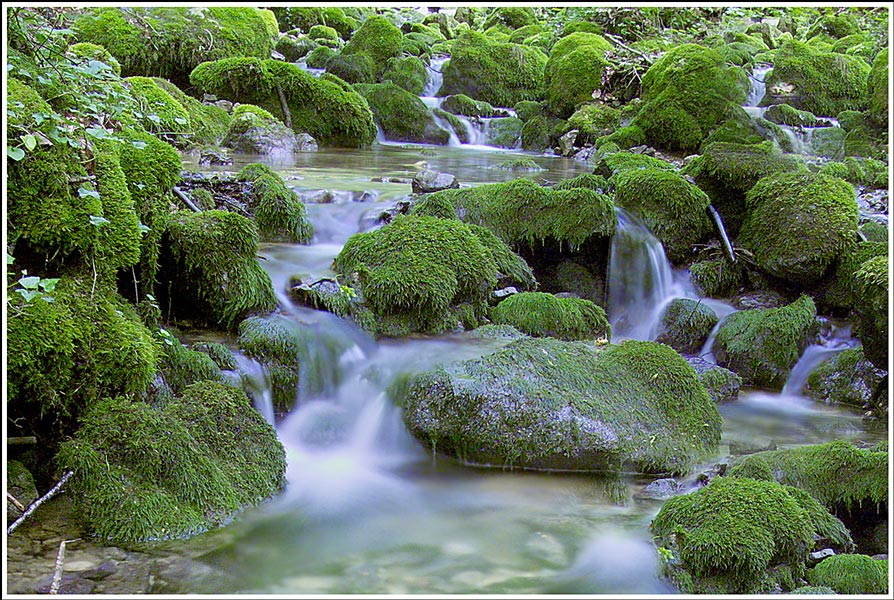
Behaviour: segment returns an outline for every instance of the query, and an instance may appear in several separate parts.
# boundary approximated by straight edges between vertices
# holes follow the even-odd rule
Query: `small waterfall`
[[[810,374],[820,365],[846,349],[854,347],[856,342],[851,336],[851,330],[849,326],[837,327],[833,324],[827,336],[823,336],[820,344],[815,344],[808,346],[792,369],[786,382],[781,392],[782,396],[800,396]]]
[[[765,78],[767,73],[772,69],[772,65],[762,65],[753,67],[753,71],[749,78],[751,82],[751,87],[747,96],[744,107],[757,107],[764,96],[766,89]]]
[[[429,65],[425,66],[428,72],[428,80],[422,94],[423,97],[434,97],[442,85],[443,77],[442,71],[444,63],[448,61],[450,57],[439,57],[437,58],[432,58]]]
[[[267,371],[261,363],[245,356],[239,352],[233,352],[237,362],[236,384],[243,388],[253,401],[255,407],[269,424],[275,425],[275,420],[270,377]]]
[[[661,244],[641,221],[631,214],[617,207],[618,223],[616,232],[612,239],[610,253],[608,314],[613,330],[613,337],[642,340],[654,339],[655,329],[662,311],[667,303],[674,298],[683,296],[682,289],[674,282],[670,264]]]

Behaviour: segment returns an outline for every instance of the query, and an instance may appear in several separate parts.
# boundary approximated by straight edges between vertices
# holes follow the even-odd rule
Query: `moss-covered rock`
[[[594,173],[607,179],[612,187],[617,179],[616,175],[628,170],[657,169],[673,172],[677,169],[669,162],[647,155],[621,151],[615,151],[603,155],[595,165]]]
[[[214,326],[233,327],[249,314],[272,311],[277,305],[270,278],[256,262],[258,229],[250,219],[239,214],[216,210],[199,213],[177,212],[168,217],[166,232],[167,255],[162,258],[166,266],[160,276],[157,296],[170,302],[175,317],[196,319]]]
[[[414,56],[407,57],[397,57],[389,59],[382,75],[382,82],[390,81],[408,92],[417,96],[421,96],[425,88],[428,78],[428,72],[422,60]]]
[[[781,389],[801,353],[811,340],[816,328],[815,324],[816,310],[813,300],[808,296],[803,296],[796,301],[782,308],[744,310],[731,314],[721,323],[716,336],[713,351],[719,364],[739,374],[747,384],[762,387]]]
[[[120,64],[111,53],[103,47],[99,45],[86,42],[79,42],[68,48],[67,53],[72,56],[75,60],[87,62],[94,60],[102,62],[110,66],[115,74],[121,76],[121,68]]]
[[[872,64],[867,83],[867,92],[869,97],[868,114],[873,124],[880,129],[886,129],[888,124],[889,107],[888,84],[889,80],[888,65],[888,58],[889,52],[888,48],[883,48],[875,57]]]
[[[764,118],[776,124],[798,127],[814,127],[817,122],[817,117],[808,111],[799,110],[785,103],[774,105],[769,107],[764,114]]]
[[[753,253],[755,263],[764,271],[776,277],[796,284],[809,285],[821,279],[840,256],[857,244],[858,208],[853,187],[846,181],[820,173],[794,172],[776,174],[760,180],[746,195],[745,204],[748,211],[738,236],[739,243]]]
[[[190,131],[189,113],[166,91],[157,84],[153,78],[135,76],[123,79],[137,103],[138,112],[143,117],[137,120],[144,129],[161,136],[178,145],[184,145],[182,136]]]
[[[237,369],[237,363],[234,355],[231,349],[226,345],[219,342],[204,341],[193,343],[189,349],[206,354],[209,356],[219,369],[232,371]]]
[[[284,59],[289,62],[297,62],[308,55],[320,45],[304,35],[294,35],[290,33],[283,33],[278,39],[276,45],[276,51],[283,55]]]
[[[294,149],[297,144],[295,133],[278,119],[262,108],[249,104],[240,104],[233,111],[233,117],[230,123],[225,136],[221,144],[237,152],[263,155],[289,153]]]
[[[520,147],[523,123],[517,117],[505,117],[490,120],[487,130],[487,144],[500,148],[512,149],[516,149]]]
[[[767,92],[760,102],[762,106],[785,103],[802,110],[806,110],[820,116],[833,116],[844,110],[865,110],[867,106],[867,83],[871,67],[861,57],[822,51],[802,42],[792,40],[782,44],[776,52],[773,69],[765,78]]]
[[[411,210],[412,214],[462,217],[463,221],[487,227],[512,246],[541,244],[550,239],[577,249],[592,238],[612,236],[616,228],[617,218],[611,197],[591,189],[577,188],[556,190],[541,186],[527,179],[520,178],[510,182],[481,185],[474,188],[441,191],[425,195]]]
[[[22,463],[16,460],[6,460],[5,478],[7,493],[16,499],[18,503],[27,509],[39,497],[32,474],[28,470]],[[7,497],[7,519],[10,524],[16,519],[21,516],[23,512]]]
[[[281,31],[289,31],[294,29],[298,29],[306,33],[315,25],[325,24],[324,8],[315,6],[278,6],[271,9],[277,20]]]
[[[859,449],[844,440],[829,443],[757,453],[743,457],[734,464],[728,473],[729,477],[743,477],[769,479],[804,490],[836,515],[859,508],[884,510],[888,503],[887,470],[888,455],[886,450]]]
[[[364,53],[369,55],[373,60],[378,70],[384,70],[389,59],[401,56],[403,34],[400,29],[390,22],[384,15],[373,15],[365,20],[359,28],[354,32],[346,46],[342,49],[342,54]]]
[[[527,26],[537,24],[537,19],[534,8],[530,7],[515,7],[502,6],[498,7],[494,7],[486,16],[480,27],[483,31],[501,24],[511,30],[515,30]]]
[[[353,285],[356,277],[365,304],[383,319],[395,318],[405,321],[407,333],[414,331],[437,333],[453,330],[459,323],[454,310],[461,305],[469,305],[472,321],[479,321],[486,315],[488,298],[497,281],[497,268],[490,252],[466,225],[454,220],[423,216],[401,216],[381,229],[352,236],[334,261],[334,270]]]
[[[700,295],[712,298],[728,298],[736,294],[740,289],[744,282],[742,269],[737,265],[731,265],[724,257],[716,258],[698,261],[690,266],[691,281]]]
[[[675,151],[695,151],[713,128],[741,110],[746,91],[741,78],[741,70],[726,67],[724,58],[715,50],[694,44],[683,44],[669,51],[652,65],[643,77],[642,84],[644,105],[632,123],[642,129],[651,145]]]
[[[471,117],[492,117],[494,114],[494,108],[489,103],[475,100],[464,94],[456,94],[445,97],[440,105],[442,109],[453,114]]]
[[[603,309],[589,300],[571,297],[558,297],[552,294],[540,292],[524,292],[507,297],[491,309],[490,316],[495,325],[509,325],[528,335],[536,337],[552,337],[568,341],[577,340],[601,339],[607,342],[611,340],[611,327]]]
[[[368,101],[376,121],[388,140],[446,145],[450,136],[449,132],[438,125],[431,110],[429,110],[419,97],[392,83],[388,82],[383,84],[358,84],[353,87]]]
[[[365,84],[376,83],[377,79],[375,61],[370,55],[364,52],[358,52],[350,54],[337,54],[330,57],[325,61],[325,68],[327,73],[338,77],[351,84]]]
[[[823,303],[827,306],[845,311],[858,307],[861,299],[857,296],[854,276],[856,272],[867,260],[880,256],[887,256],[888,252],[887,238],[883,241],[867,241],[859,243],[841,255],[837,264],[831,284],[826,288],[822,298]]]
[[[808,376],[804,390],[807,396],[819,402],[830,404],[844,404],[865,409],[872,409],[870,402],[877,387],[882,380],[885,372],[873,366],[865,357],[862,348],[852,348],[843,351],[819,366]]]
[[[685,471],[699,458],[716,446],[720,433],[720,416],[690,365],[669,347],[651,342],[628,341],[600,349],[590,343],[561,341],[548,338],[522,338],[483,358],[445,365],[415,376],[403,399],[405,424],[416,438],[434,450],[472,464],[539,469],[605,470],[632,469],[650,472]]]
[[[245,355],[258,361],[265,369],[269,378],[274,410],[282,413],[287,413],[292,410],[298,397],[298,387],[301,381],[300,363],[306,358],[304,339],[299,327],[279,315],[248,317],[239,324],[239,334],[236,343]]]
[[[185,140],[187,145],[218,145],[226,134],[231,120],[230,114],[224,109],[217,106],[203,103],[185,93],[173,83],[161,78],[153,78],[155,83],[181,105],[188,115],[190,127],[189,135]]]
[[[450,60],[443,66],[443,81],[437,96],[444,96],[463,93],[475,99],[485,101],[495,106],[512,106],[523,100],[539,100],[543,98],[544,69],[548,58],[541,50],[533,47],[493,41],[483,34],[470,31],[461,34],[455,40]]]
[[[78,40],[103,46],[119,61],[123,76],[157,76],[170,80],[180,87],[188,85],[190,72],[201,62],[243,56],[265,59],[270,57],[273,47],[273,40],[268,29],[268,21],[258,8],[221,6],[193,10],[186,7],[131,7],[126,9],[105,7],[92,9],[79,15],[71,27],[77,32]]]
[[[335,78],[316,78],[295,65],[281,61],[246,58],[235,58],[199,64],[190,76],[191,82],[201,91],[244,104],[253,104],[265,109],[281,120],[287,121],[278,90],[282,90],[288,107],[292,129],[297,133],[309,133],[322,145],[353,147],[370,145],[377,135],[372,113],[365,100],[342,81]]]
[[[742,378],[734,372],[698,357],[687,357],[688,361],[698,373],[699,379],[706,389],[715,403],[721,404],[734,401],[738,398],[743,382]]]
[[[650,526],[658,547],[671,556],[664,561],[664,574],[685,594],[756,594],[773,592],[779,586],[784,592],[793,588],[806,571],[806,561],[817,531],[810,514],[817,512],[815,506],[803,506],[805,499],[792,489],[772,481],[760,481],[748,478],[716,477],[706,486],[693,493],[671,498],[664,504]]]
[[[260,163],[253,163],[243,168],[237,175],[237,180],[252,182],[247,204],[255,219],[259,234],[259,239],[263,241],[276,241],[307,244],[313,238],[313,226],[307,219],[305,206],[294,192],[288,188],[281,176],[268,166]]]
[[[258,504],[280,492],[285,484],[285,452],[272,427],[255,411],[242,391],[219,383],[205,382],[187,388],[182,396],[158,408],[121,397],[107,398],[97,403],[84,417],[75,438],[64,444],[58,456],[59,465],[75,473],[67,486],[88,528],[100,538],[122,542],[146,541],[187,537],[225,523],[241,509]]]
[[[329,61],[338,56],[338,53],[330,47],[317,44],[306,56],[305,61],[306,66],[315,69],[327,69]]]
[[[605,52],[612,49],[611,44],[603,37],[595,33],[577,32],[565,36],[556,42],[551,49],[544,71],[545,99],[550,110],[559,117],[566,118],[570,116],[578,105],[592,100],[595,92],[602,89],[603,81],[603,72],[606,65]]]
[[[523,122],[521,130],[521,149],[526,151],[539,153],[551,147],[552,139],[550,122],[544,116],[535,116]]]
[[[855,310],[854,319],[855,333],[862,343],[866,357],[872,364],[881,369],[888,369],[888,320],[889,260],[888,256],[877,256],[866,261],[854,272]]]
[[[659,333],[655,341],[669,345],[682,354],[698,354],[706,341],[711,331],[718,322],[718,318],[715,312],[707,306],[698,301],[684,298],[677,298],[670,302],[662,313],[659,326]]]
[[[165,336],[158,335],[162,340],[161,346],[162,350],[159,359],[159,367],[160,373],[171,394],[179,396],[191,385],[203,381],[223,381],[223,376],[221,370],[209,355],[185,347],[178,338],[168,332]]]
[[[695,245],[704,242],[711,233],[711,224],[707,215],[710,200],[704,192],[678,174],[663,169],[647,168],[643,169],[629,169],[618,174],[615,180],[615,202],[638,217],[661,242],[670,261],[679,262],[690,256]]]
[[[888,579],[889,565],[887,560],[877,560],[862,554],[843,554],[829,557],[821,562],[807,573],[807,579],[812,585],[830,588],[839,594],[857,595],[868,594],[887,594],[889,590],[888,585]]]

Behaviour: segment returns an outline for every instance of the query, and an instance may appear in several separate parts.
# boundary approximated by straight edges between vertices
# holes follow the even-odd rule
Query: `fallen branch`
[[[61,584],[62,577],[64,566],[65,548],[68,541],[73,542],[77,540],[63,540],[60,544],[56,560],[54,573],[51,585],[49,590],[49,594],[58,594],[59,588]]]
[[[290,111],[283,91],[278,81],[276,84],[276,88],[284,115],[284,122],[286,126],[290,128],[292,127]]]
[[[33,445],[37,443],[36,436],[24,436],[22,437],[7,437],[7,446],[20,445]]]
[[[6,492],[7,499],[20,511],[24,513],[26,509],[10,492]]]
[[[620,39],[613,35],[606,33],[602,33],[603,37],[607,38],[616,44],[620,47],[638,56],[644,60],[650,65],[654,63],[654,59],[650,56],[627,45],[623,43]]]
[[[60,491],[60,490],[73,474],[73,471],[68,471],[63,476],[61,480],[43,496],[30,505],[26,511],[14,522],[7,528],[7,534],[10,534],[28,517],[43,503],[48,500]]]
[[[177,197],[193,211],[199,213],[203,212],[185,193],[175,186],[172,191]]]

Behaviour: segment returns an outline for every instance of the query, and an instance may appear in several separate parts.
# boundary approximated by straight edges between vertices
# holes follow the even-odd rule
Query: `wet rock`
[[[699,352],[706,341],[711,331],[718,321],[717,314],[709,307],[696,300],[684,298],[677,298],[668,304],[661,316],[660,325],[660,332],[656,339],[660,343],[666,343],[682,354],[694,354]]]
[[[679,493],[683,488],[682,484],[672,478],[662,478],[654,481],[637,494],[637,497],[658,500],[669,498]]]
[[[97,582],[84,578],[80,574],[70,573],[64,573],[61,578],[58,590],[58,594],[77,595],[93,594]],[[42,594],[49,594],[52,585],[53,575],[48,575],[39,582],[35,589],[35,593]]]
[[[810,553],[807,563],[811,568],[823,560],[832,556],[836,554],[834,550],[830,548],[825,549]]]
[[[291,296],[294,301],[300,304],[314,308],[318,308],[320,296],[325,297],[336,295],[340,292],[340,286],[335,280],[328,278],[324,278],[305,282],[293,279],[291,283]]]
[[[232,165],[233,162],[231,157],[229,157],[225,149],[218,147],[208,146],[204,146],[190,150],[189,154],[193,159],[197,161],[199,165],[206,166],[223,166]]]
[[[493,292],[493,297],[499,301],[506,298],[510,296],[518,293],[517,287],[512,286],[500,289]]]
[[[723,476],[726,472],[729,466],[728,462],[718,462],[713,465],[706,471],[699,474],[696,479],[697,483],[701,485],[706,485],[717,476]]]
[[[118,572],[118,562],[114,560],[108,560],[101,562],[97,567],[83,570],[80,574],[82,578],[98,581],[105,579]]]
[[[318,143],[309,133],[300,133],[295,136],[295,144],[293,148],[293,152],[310,152],[318,150]]]
[[[106,594],[125,594],[129,595],[148,594],[152,588],[153,580],[148,562],[144,558],[139,560],[130,560],[120,563],[118,569],[114,575],[98,582],[94,582],[90,580],[85,580],[96,586],[96,592]]]
[[[333,202],[334,196],[332,192],[328,190],[312,190],[314,191],[300,192],[299,196],[304,203],[319,204],[328,204]]]
[[[559,137],[559,151],[562,156],[570,156],[574,150],[574,144],[577,138],[579,131],[574,129]]]
[[[421,194],[434,192],[447,189],[455,189],[459,188],[459,183],[454,175],[426,169],[417,173],[412,180],[412,192],[415,194]]]
[[[768,290],[758,290],[736,296],[733,300],[733,306],[739,310],[748,310],[758,308],[778,308],[789,303],[782,295],[774,291]]]
[[[730,370],[708,361],[699,357],[687,357],[687,360],[699,375],[699,379],[707,389],[713,400],[717,403],[724,403],[737,400],[743,382],[741,377]]]
[[[752,454],[764,451],[771,451],[777,449],[777,444],[772,440],[768,438],[758,437],[753,438],[729,441],[730,454],[736,456]]]
[[[15,498],[25,509],[39,497],[32,475],[21,462],[14,460],[10,460],[6,462],[7,476],[7,492]],[[10,523],[19,517],[24,512],[15,506],[13,502],[7,500],[7,517]]]

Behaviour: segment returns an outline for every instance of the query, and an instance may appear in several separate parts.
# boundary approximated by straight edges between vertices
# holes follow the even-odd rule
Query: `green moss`
[[[542,152],[551,146],[551,138],[550,133],[551,129],[549,121],[544,116],[535,116],[524,122],[521,131],[521,149],[530,152]]]
[[[443,81],[437,96],[444,96],[461,93],[496,106],[512,106],[523,100],[540,100],[543,96],[543,79],[547,56],[540,50],[532,47],[493,41],[483,34],[471,31],[463,33],[456,38],[450,60],[443,66]]]
[[[718,404],[735,401],[738,397],[743,381],[740,376],[725,368],[717,366],[714,366],[699,373],[699,379],[705,387],[714,401]]]
[[[812,47],[808,44],[792,40],[781,45],[776,54],[773,70],[766,77],[767,93],[760,104],[785,102],[799,109],[806,110],[820,116],[833,116],[844,110],[864,110],[867,106],[867,83],[871,67],[860,57],[823,51]],[[794,85],[794,91],[790,94],[773,94],[774,87],[782,83]]]
[[[888,501],[887,472],[888,453],[856,448],[847,441],[837,441],[829,443],[756,453],[744,457],[729,470],[729,477],[749,476],[757,468],[767,471],[780,483],[798,488],[808,493],[831,511],[849,510],[858,507],[885,507]]]
[[[333,28],[323,25],[313,25],[308,32],[308,37],[313,40],[319,42],[322,40],[340,40],[337,31]]]
[[[724,257],[696,262],[690,266],[691,280],[700,295],[711,298],[728,298],[738,292],[743,283],[742,269],[734,265],[730,265]]]
[[[596,146],[599,147],[605,144],[611,143],[615,144],[622,149],[628,149],[635,146],[645,144],[647,140],[645,133],[641,128],[635,125],[629,125],[619,128],[610,134],[600,137],[596,142]]]
[[[167,80],[159,78],[154,78],[154,82],[180,104],[187,113],[190,126],[190,135],[186,141],[192,145],[219,144],[226,133],[231,119],[230,114],[222,108],[212,105],[207,105],[181,91],[177,86]]]
[[[810,340],[815,327],[816,307],[810,296],[801,296],[798,300],[784,307],[772,309],[754,309],[735,312],[725,319],[718,330],[713,348],[718,364],[732,370],[741,376],[748,385],[781,389],[791,369]]]
[[[409,315],[418,331],[437,333],[454,329],[455,323],[449,313],[450,307],[469,302],[479,320],[484,316],[490,291],[496,284],[496,266],[488,250],[466,226],[458,221],[420,216],[407,216],[397,218],[381,229],[352,236],[335,259],[334,268],[340,276],[352,280],[356,274],[365,303],[378,315]]]
[[[208,355],[220,370],[236,370],[237,364],[235,357],[229,347],[219,342],[197,342],[192,344],[191,349]]]
[[[86,414],[74,439],[64,444],[57,458],[59,465],[75,472],[67,487],[88,527],[97,537],[118,542],[132,542],[186,537],[225,523],[242,508],[258,504],[281,491],[285,483],[285,453],[272,427],[252,408],[248,399],[240,390],[219,383],[205,382],[188,388],[182,397],[160,408],[122,398],[107,398],[98,403]]]
[[[491,309],[490,318],[496,325],[510,325],[527,334],[536,337],[553,337],[567,341],[576,340],[603,339],[610,342],[611,330],[604,309],[588,300],[572,297],[560,298],[548,293],[536,292],[524,292],[508,297]]]
[[[296,36],[289,34],[281,34],[276,45],[276,51],[283,55],[285,60],[289,62],[296,62],[308,55],[320,45],[315,42],[306,36]]]
[[[467,224],[468,228],[488,251],[495,264],[497,270],[498,286],[511,285],[522,291],[533,290],[538,286],[533,271],[526,261],[517,254],[501,239],[489,229],[473,224]]]
[[[529,468],[552,468],[582,470],[636,469],[650,472],[683,471],[718,443],[721,417],[691,366],[671,348],[651,342],[628,341],[599,349],[590,342],[564,342],[550,338],[523,338],[479,359],[450,364],[419,374],[408,387],[403,418],[412,435],[434,450],[472,463]]]
[[[534,25],[538,23],[534,9],[531,7],[495,7],[486,16],[481,26],[482,31],[498,25],[504,25],[511,30],[515,30],[528,25]]]
[[[805,573],[807,554],[813,543],[814,529],[807,514],[785,488],[777,483],[743,478],[717,477],[706,486],[692,493],[671,498],[664,504],[650,526],[658,546],[672,553],[674,561],[665,567],[667,575],[686,593],[754,594],[771,592],[777,583],[783,585],[783,591],[795,586],[786,576],[801,577]]]
[[[353,33],[359,26],[358,20],[347,15],[343,9],[335,6],[326,6],[323,10],[323,17],[326,25],[335,29],[340,37],[345,40],[349,39]]]
[[[500,148],[513,149],[519,148],[521,140],[522,122],[518,119],[514,117],[507,117],[490,120],[487,130],[487,144]]]
[[[607,179],[612,186],[617,178],[613,176],[628,170],[657,169],[663,170],[671,172],[676,170],[672,164],[657,158],[652,157],[644,154],[638,154],[627,152],[615,152],[604,155],[595,166],[595,173]]]
[[[575,129],[579,131],[575,144],[582,145],[595,142],[599,138],[603,138],[610,135],[620,129],[621,117],[620,111],[607,105],[590,103],[580,105],[567,120],[566,131]]]
[[[860,233],[865,237],[867,241],[874,242],[879,242],[887,244],[889,237],[889,231],[887,226],[885,223],[875,220],[869,219],[860,224]]]
[[[861,242],[841,255],[837,264],[833,280],[823,297],[824,302],[838,308],[850,309],[859,306],[860,299],[856,294],[854,275],[864,262],[872,258],[880,256],[887,256],[888,252],[887,239],[879,242]]]
[[[445,97],[441,104],[441,108],[446,111],[457,115],[461,115],[469,117],[492,117],[494,114],[494,108],[489,103],[475,100],[464,94],[461,93]]]
[[[325,61],[325,67],[327,72],[338,77],[351,84],[368,84],[376,82],[376,65],[374,59],[368,54],[364,52],[355,52],[357,53],[335,55]]]
[[[428,79],[428,73],[424,63],[417,57],[412,56],[410,57],[393,58],[388,60],[382,78],[383,82],[390,81],[396,85],[417,96],[421,96],[425,88],[426,83]]]
[[[390,58],[399,57],[401,53],[403,33],[386,18],[380,15],[374,15],[365,20],[360,27],[355,31],[342,51],[345,55],[361,52],[368,54],[372,57],[378,68],[383,69]]]
[[[660,323],[660,332],[655,341],[669,345],[682,354],[698,354],[718,320],[716,313],[701,302],[684,298],[679,298],[670,302],[662,313]]]
[[[325,24],[324,7],[296,6],[291,6],[285,7],[279,6],[271,9],[276,17],[282,31],[288,31],[294,29],[299,29],[306,33],[315,25]]]
[[[555,115],[565,118],[570,116],[578,105],[592,100],[595,92],[602,89],[603,72],[607,63],[605,52],[612,49],[611,44],[597,33],[576,32],[559,39],[552,47],[544,71],[544,86],[547,105]]]
[[[307,357],[303,350],[302,338],[298,329],[278,315],[266,317],[252,316],[242,321],[239,326],[239,334],[236,343],[245,355],[256,360],[264,366],[270,379],[273,405],[278,412],[288,413],[294,407],[298,394],[301,381],[300,365]]]
[[[844,404],[860,408],[871,408],[870,401],[882,378],[880,373],[866,360],[862,348],[850,348],[841,352],[831,359],[821,364],[811,372],[807,379],[804,391],[807,396],[817,401],[832,404]]]
[[[531,101],[522,101],[515,104],[513,108],[517,117],[526,122],[535,117],[544,116],[542,103]],[[447,100],[445,97],[445,103]]]
[[[117,8],[96,8],[79,15],[72,25],[80,41],[93,43],[103,46],[120,62],[122,75],[156,76],[171,80],[179,86],[187,85],[190,73],[200,62],[239,56],[268,58],[273,50],[273,42],[268,27],[269,21],[259,9],[246,7],[211,7],[197,11],[182,7],[132,7],[125,10]]]
[[[562,190],[580,188],[588,189],[602,193],[607,187],[607,183],[603,176],[592,174],[582,174],[572,178],[559,181],[552,188],[556,190]]]
[[[769,107],[764,114],[764,118],[772,122],[783,125],[802,127],[815,127],[817,120],[816,116],[807,111],[799,110],[787,104],[782,103]]]
[[[94,174],[102,205],[101,213],[94,215],[102,217],[108,221],[99,226],[96,237],[96,256],[97,270],[111,281],[117,269],[134,265],[139,261],[141,237],[139,216],[128,189],[127,180],[119,159],[119,143],[97,140],[94,147]]]
[[[432,113],[417,96],[390,82],[382,84],[359,84],[354,87],[368,102],[377,123],[381,128],[387,139],[398,141],[446,145],[449,140],[449,133],[437,124]]]
[[[163,378],[173,394],[179,396],[184,392],[189,385],[203,381],[223,381],[223,376],[219,367],[209,355],[186,348],[174,335],[168,335],[163,338],[159,367]]]
[[[171,283],[176,285],[179,293],[172,293],[170,300],[176,312],[193,315],[209,323],[230,328],[250,313],[267,312],[276,307],[276,300],[269,277],[255,261],[259,233],[254,223],[244,216],[224,211],[213,210],[200,213],[175,213],[168,219],[166,235],[169,241],[172,261]]]
[[[642,84],[644,105],[632,123],[642,129],[651,145],[677,151],[694,151],[713,129],[738,111],[745,98],[745,92],[740,77],[740,71],[726,67],[723,57],[714,50],[693,44],[683,44],[672,49],[653,64],[643,77]],[[699,98],[700,102],[692,102],[691,98]]]
[[[869,99],[868,114],[871,120],[879,129],[887,129],[889,109],[888,85],[889,79],[888,69],[889,53],[888,48],[884,48],[874,57],[867,82],[867,91]]]
[[[662,243],[669,260],[679,262],[687,258],[692,252],[694,246],[706,240],[712,230],[706,211],[711,201],[704,192],[678,174],[657,168],[629,169],[618,174],[615,183],[615,202],[638,217]]]
[[[760,180],[747,193],[745,202],[748,212],[739,234],[739,243],[752,251],[756,264],[767,273],[793,283],[810,284],[822,278],[838,258],[857,243],[858,210],[853,187],[846,181],[820,173],[794,172],[775,174]]]
[[[594,236],[611,237],[616,229],[617,219],[611,197],[590,189],[582,188],[555,190],[541,186],[527,179],[520,178],[510,182],[480,185],[474,188],[441,191],[425,195],[411,210],[412,214],[442,214],[446,211],[455,216],[462,210],[464,221],[489,228],[511,246],[542,244],[549,240],[574,248],[579,247]]]
[[[190,131],[189,113],[166,91],[159,86],[153,79],[146,77],[130,77],[124,80],[138,104],[137,110],[144,116],[138,120],[141,126],[148,131],[168,137],[175,141],[182,140],[181,136]]]
[[[94,60],[102,62],[111,67],[113,72],[120,77],[121,73],[121,67],[119,62],[103,47],[95,44],[84,42],[73,44],[67,51],[71,56],[77,60],[89,61]]]
[[[545,170],[537,163],[531,159],[527,158],[518,158],[499,162],[491,167],[503,170],[526,172],[524,171],[541,171]]]
[[[888,295],[889,283],[888,279],[889,265],[888,255],[867,259],[854,273],[855,313],[854,317],[855,333],[862,342],[866,356],[877,368],[888,369]]]
[[[339,54],[333,49],[324,45],[317,45],[307,55],[305,61],[306,65],[311,68],[324,69],[328,67],[328,62]]]
[[[239,102],[260,106],[283,121],[285,117],[276,87],[281,87],[288,105],[293,130],[298,133],[309,133],[322,145],[353,147],[369,145],[377,137],[372,113],[363,97],[337,78],[316,78],[294,65],[281,61],[239,58],[200,64],[191,75],[191,80],[200,90]]]
[[[888,560],[877,560],[862,554],[832,556],[822,561],[807,574],[807,579],[812,585],[833,588],[838,594],[888,594]]]
[[[288,188],[281,176],[266,165],[259,163],[254,163],[244,167],[235,178],[240,181],[248,181],[252,183],[251,191],[248,200],[248,207],[253,212],[261,241],[276,241],[307,244],[313,237],[313,226],[307,219],[305,206],[294,192]]]
[[[488,324],[475,329],[468,334],[470,338],[474,339],[491,340],[505,340],[512,341],[526,337],[525,334],[510,325],[502,325]]]

